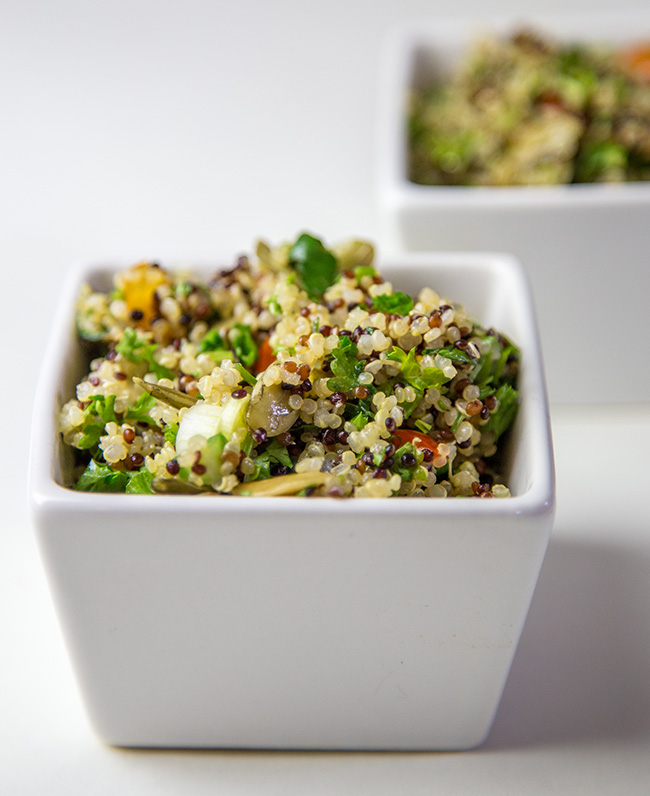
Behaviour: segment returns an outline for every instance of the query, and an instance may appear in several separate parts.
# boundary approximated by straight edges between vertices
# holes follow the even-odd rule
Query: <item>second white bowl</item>
[[[621,13],[600,15],[458,20],[441,19],[409,24],[394,32],[386,48],[381,79],[378,162],[379,198],[387,232],[386,246],[399,250],[492,250],[513,252],[526,267],[533,285],[543,341],[551,402],[646,402],[650,393],[650,368],[642,367],[650,326],[647,304],[650,293],[650,183],[524,187],[470,187],[422,186],[409,181],[407,173],[407,103],[410,90],[447,74],[479,36],[487,33],[510,34],[524,23],[538,28],[561,40],[598,41],[619,45],[650,37],[650,13]]]

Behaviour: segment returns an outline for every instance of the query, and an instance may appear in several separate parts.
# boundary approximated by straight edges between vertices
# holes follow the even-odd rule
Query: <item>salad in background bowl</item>
[[[647,89],[639,82],[633,113],[621,112],[625,71],[645,72],[647,53],[642,43],[650,38],[650,15],[644,12],[599,15],[510,17],[498,19],[444,19],[413,22],[391,33],[382,62],[377,166],[379,199],[386,236],[382,243],[387,250],[484,250],[512,252],[526,267],[535,293],[551,400],[558,403],[644,402],[650,390],[650,371],[636,366],[644,356],[643,342],[650,332],[644,301],[650,287],[647,253],[650,248],[650,182],[641,178],[647,174]],[[624,53],[623,63],[595,88],[596,75],[606,52]],[[613,361],[628,375],[623,395],[614,380],[602,378],[602,362]],[[617,318],[626,318],[626,345],[621,347],[616,334],[602,334],[603,324],[617,324]],[[609,120],[587,125],[587,106],[600,109]],[[507,79],[524,64],[534,66],[525,79],[511,84]],[[521,30],[532,31],[508,46],[505,62],[500,45]],[[499,42],[487,45],[476,61],[470,58],[477,41]],[[579,356],[567,356],[569,341],[579,342]],[[493,92],[503,85],[512,95],[506,102]],[[461,100],[450,100],[457,81],[461,84]],[[457,77],[469,57],[470,63],[464,78]],[[469,117],[470,128],[455,134]],[[438,165],[433,165],[426,152],[435,154]],[[412,156],[411,141],[418,145]]]

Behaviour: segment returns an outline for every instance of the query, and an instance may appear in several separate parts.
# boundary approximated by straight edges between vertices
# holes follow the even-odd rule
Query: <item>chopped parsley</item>
[[[94,492],[119,492],[131,494],[153,494],[152,484],[153,476],[144,465],[139,471],[125,472],[115,469],[107,464],[99,464],[92,458],[83,474],[79,478],[74,488],[79,491]]]
[[[116,422],[117,419],[114,411],[115,395],[105,396],[101,395],[90,396],[90,402],[84,411],[84,423],[82,427],[82,436],[77,445],[77,447],[83,450],[90,450],[94,448],[98,445],[100,438],[105,432],[105,424],[108,422]]]
[[[156,425],[155,421],[150,417],[149,412],[156,404],[156,399],[144,391],[131,408],[126,413],[124,417],[124,422],[135,423],[145,423],[154,426]]]
[[[509,384],[502,384],[495,393],[495,395],[499,402],[497,409],[491,413],[489,419],[482,428],[482,431],[492,431],[495,436],[495,442],[510,426],[514,420],[518,410],[518,403],[519,391],[515,389]]]
[[[250,327],[247,324],[236,323],[228,333],[228,339],[236,356],[245,367],[249,368],[256,362],[258,354],[258,347],[253,338]]]
[[[374,297],[372,301],[372,309],[379,312],[403,315],[408,315],[413,308],[414,304],[413,299],[405,293],[397,291],[391,294],[382,294]]]
[[[158,347],[156,343],[148,343],[147,339],[139,336],[135,329],[127,327],[122,337],[116,345],[116,351],[129,361],[135,364],[147,363],[150,371],[154,373],[158,378],[167,378],[172,379],[173,375],[170,370],[157,362],[153,356]]]
[[[334,392],[346,392],[358,386],[358,378],[364,367],[364,362],[357,359],[358,351],[357,345],[348,337],[341,336],[338,341],[338,345],[332,352],[331,369],[334,376],[329,379],[327,383],[328,388]]]
[[[197,347],[197,352],[200,353],[210,352],[218,350],[228,350],[228,347],[220,333],[215,329],[210,329],[205,335]]]
[[[447,347],[449,348],[429,349],[423,350],[423,354],[435,355],[439,354],[453,361],[465,363],[472,363],[477,361],[465,351],[459,349],[454,347]]]

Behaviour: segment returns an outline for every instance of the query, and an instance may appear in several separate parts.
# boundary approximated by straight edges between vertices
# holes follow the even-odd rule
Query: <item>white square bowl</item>
[[[650,314],[647,309],[650,292],[650,183],[521,187],[424,186],[409,181],[407,169],[408,141],[406,118],[409,92],[447,74],[481,35],[508,35],[525,24],[546,32],[557,40],[596,42],[620,45],[650,38],[650,12],[617,12],[613,14],[586,14],[574,16],[512,16],[495,19],[443,19],[409,23],[394,32],[386,43],[380,79],[377,166],[379,201],[386,233],[385,248],[395,250],[479,250],[511,252],[525,265],[534,289],[545,356],[550,399],[553,403],[646,402],[650,393],[650,368],[641,367],[650,330]]]
[[[521,406],[507,446],[511,499],[366,499],[214,497],[80,493],[62,487],[67,462],[56,429],[56,411],[86,368],[74,332],[74,303],[81,280],[106,288],[112,269],[86,267],[70,274],[44,361],[35,408],[30,480],[31,503],[42,557],[66,642],[92,725],[102,740],[117,746],[355,749],[462,749],[479,745],[488,733],[522,629],[548,541],[554,510],[554,470],[542,362],[529,289],[520,266],[506,255],[408,255],[381,270],[398,288],[413,292],[428,284],[450,299],[462,301],[477,319],[510,335],[522,348]]]

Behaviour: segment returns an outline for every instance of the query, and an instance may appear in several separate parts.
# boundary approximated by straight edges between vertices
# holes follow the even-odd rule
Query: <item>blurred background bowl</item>
[[[650,183],[592,184],[528,187],[425,186],[410,181],[407,172],[408,148],[407,105],[410,92],[450,73],[477,39],[487,33],[507,35],[524,26],[546,33],[558,41],[599,42],[616,46],[631,44],[650,37],[650,12],[565,16],[534,16],[463,20],[438,19],[404,25],[391,36],[385,49],[382,76],[378,158],[379,198],[386,225],[388,246],[396,249],[508,251],[518,257],[529,272],[538,309],[551,403],[594,403],[647,401],[650,391],[650,370],[645,363],[650,324],[647,308],[650,291]]]

